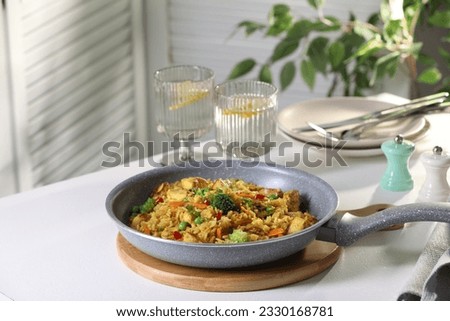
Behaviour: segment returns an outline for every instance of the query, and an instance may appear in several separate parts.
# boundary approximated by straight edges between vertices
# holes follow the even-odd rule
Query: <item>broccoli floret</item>
[[[239,229],[234,229],[232,234],[229,235],[229,240],[235,243],[241,243],[246,242],[249,240],[248,235],[248,233],[243,231]]]
[[[142,205],[138,205],[133,207],[131,212],[133,213],[131,214],[147,213],[152,211],[156,204],[156,200],[151,197],[149,197]]]
[[[195,195],[198,195],[202,197],[205,197],[207,193],[210,189],[207,187],[203,188],[197,188],[195,191]]]
[[[220,210],[226,215],[229,211],[233,211],[237,210],[237,207],[233,200],[232,200],[230,196],[224,193],[217,193],[212,196],[211,203],[212,206]]]

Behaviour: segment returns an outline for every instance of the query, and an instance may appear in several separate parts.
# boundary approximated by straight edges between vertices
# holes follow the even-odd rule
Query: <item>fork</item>
[[[348,129],[342,130],[339,135],[336,134],[314,123],[308,121],[307,124],[311,129],[328,138],[335,142],[342,140],[359,140],[362,134],[369,129],[374,127],[384,122],[397,119],[415,116],[421,113],[413,113],[415,114],[404,115],[401,117],[396,117],[396,115],[392,115],[391,117],[387,117],[370,122],[357,125]],[[420,114],[427,114],[444,110],[450,106],[450,102],[445,102],[430,108]]]
[[[347,125],[360,123],[363,124],[374,122],[381,120],[390,120],[403,117],[409,115],[422,112],[427,109],[431,109],[435,108],[445,101],[449,94],[448,92],[442,92],[431,95],[412,100],[408,103],[391,107],[385,109],[372,112],[360,116],[347,119],[340,121],[317,125],[324,129],[328,129]],[[312,130],[311,126],[305,126],[291,129],[292,132],[297,133]]]

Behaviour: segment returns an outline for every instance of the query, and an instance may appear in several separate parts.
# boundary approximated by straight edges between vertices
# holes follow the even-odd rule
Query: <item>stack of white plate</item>
[[[397,135],[403,135],[404,139],[413,141],[419,139],[426,133],[429,128],[429,122],[422,116],[409,117],[401,119],[385,122],[370,128],[365,131],[359,140],[349,140],[338,143],[329,139],[325,139],[323,135],[315,131],[304,131],[296,132],[296,128],[307,126],[307,121],[320,125],[325,123],[343,120],[359,116],[373,111],[385,109],[395,104],[374,98],[354,97],[332,97],[329,98],[309,100],[297,103],[286,107],[278,113],[278,124],[280,129],[289,136],[297,140],[324,148],[333,148],[338,144],[338,148],[344,153],[349,156],[368,156],[382,154],[381,145],[386,140],[392,139]],[[348,126],[329,129],[338,138],[341,132],[356,125]]]

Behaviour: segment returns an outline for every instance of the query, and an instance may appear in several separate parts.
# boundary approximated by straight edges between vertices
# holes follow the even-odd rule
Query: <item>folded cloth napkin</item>
[[[450,300],[450,224],[446,223],[437,223],[427,243],[423,252],[417,262],[411,278],[403,291],[397,299],[403,301],[410,300],[428,300],[445,301]]]

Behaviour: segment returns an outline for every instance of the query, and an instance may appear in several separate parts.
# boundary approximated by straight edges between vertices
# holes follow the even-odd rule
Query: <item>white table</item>
[[[408,223],[402,230],[374,233],[346,248],[335,265],[321,274],[302,282],[279,288],[250,293],[215,293],[185,290],[163,285],[147,280],[128,269],[118,258],[115,245],[117,229],[106,213],[104,205],[106,195],[117,184],[130,176],[149,169],[148,165],[143,168],[135,166],[109,169],[0,199],[0,298],[7,300],[205,300],[394,300],[405,285],[435,223]],[[347,167],[340,166],[311,168],[302,165],[298,167],[320,176],[336,189],[340,197],[340,209],[358,208],[375,203],[387,203],[400,204],[414,202],[419,188],[424,180],[424,170],[418,159],[420,153],[437,145],[450,149],[448,140],[450,115],[427,116],[432,125],[428,135],[416,144],[416,150],[410,162],[416,188],[408,193],[395,193],[382,190],[377,186],[386,166],[384,155],[366,158],[344,158],[348,163]],[[291,151],[299,151],[302,147],[301,143],[295,142]],[[281,134],[279,139],[284,141],[288,138]]]

